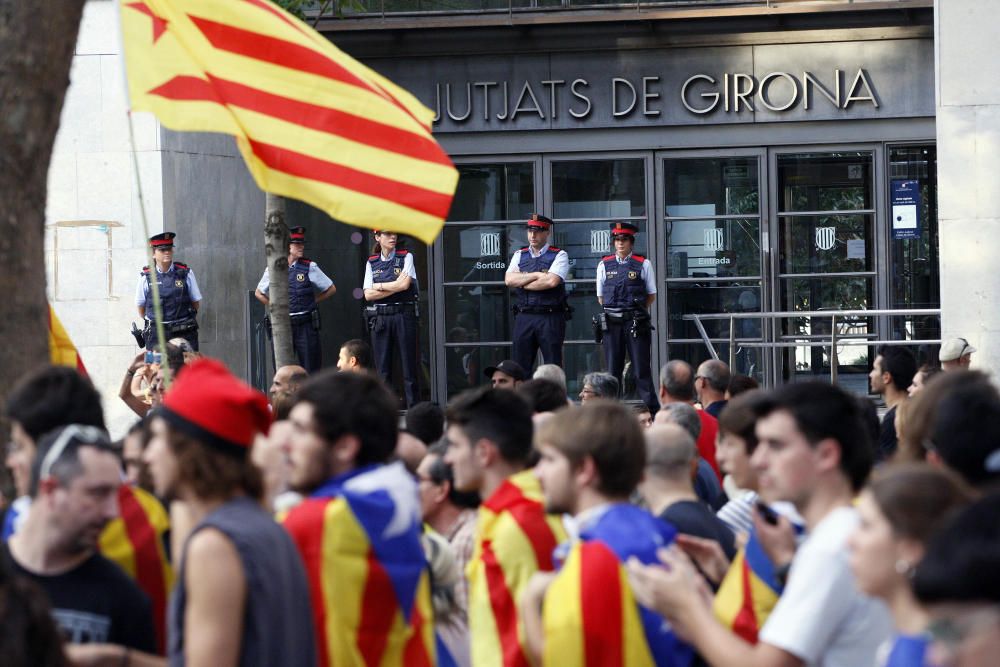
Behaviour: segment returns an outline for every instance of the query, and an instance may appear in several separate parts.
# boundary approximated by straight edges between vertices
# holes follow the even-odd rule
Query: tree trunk
[[[285,198],[266,192],[265,207],[265,246],[270,283],[268,295],[270,304],[269,309],[276,369],[288,365],[297,365],[298,361],[293,350],[289,306],[288,263],[289,231],[285,221]]]
[[[0,0],[0,148],[0,258],[0,290],[3,305],[0,320],[0,407],[15,380],[31,369],[49,361],[44,238],[48,167],[69,80],[69,73],[85,0],[65,0],[46,12],[39,4],[22,0]]]

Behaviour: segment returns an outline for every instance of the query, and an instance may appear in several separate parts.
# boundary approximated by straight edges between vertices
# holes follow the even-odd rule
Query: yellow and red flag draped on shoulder
[[[525,586],[536,571],[549,571],[553,569],[553,550],[566,537],[559,517],[545,514],[541,488],[532,471],[527,470],[510,477],[481,505],[477,519],[476,538],[473,556],[467,568],[469,583],[469,621],[472,661],[474,667],[530,667],[517,606]]]
[[[759,632],[777,603],[783,589],[775,575],[774,568],[757,537],[755,531],[751,530],[746,546],[737,553],[714,598],[713,610],[720,622],[750,643],[757,644]]]
[[[158,652],[164,655],[166,647],[166,609],[168,597],[173,583],[173,571],[168,558],[164,537],[170,527],[168,514],[159,500],[144,490],[123,483],[119,488],[118,497],[120,516],[109,523],[100,536],[99,547],[102,554],[119,565],[139,586],[150,598],[156,635]]]
[[[50,358],[52,364],[58,366],[66,366],[75,368],[82,374],[86,376],[87,372],[78,351],[50,304],[48,310],[48,323]]]
[[[412,95],[340,51],[317,32],[266,0],[120,0],[127,75],[133,110],[153,112],[165,126],[178,131],[210,131],[234,135],[249,169],[261,190],[307,202],[343,222],[367,228],[391,229],[432,243],[447,216],[458,179],[456,168],[431,135],[432,112]]]
[[[657,562],[656,550],[672,543],[676,533],[673,527],[657,519],[644,510],[627,504],[614,504],[580,527],[580,538],[571,546],[565,562],[546,593],[543,608],[544,645],[543,664],[549,667],[687,667],[692,662],[693,650],[678,639],[664,619],[649,609],[639,605],[632,592],[624,565],[632,556],[647,564]]]
[[[284,522],[303,559],[309,583],[320,666],[407,667],[431,667],[437,664],[428,568],[420,537],[419,507],[414,482],[401,464],[361,468],[329,482],[287,513]]]

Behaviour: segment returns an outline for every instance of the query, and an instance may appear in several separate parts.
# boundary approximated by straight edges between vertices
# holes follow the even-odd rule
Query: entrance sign
[[[915,180],[892,180],[891,185],[891,199],[893,239],[914,239],[920,237],[919,215],[921,204],[919,181]]]

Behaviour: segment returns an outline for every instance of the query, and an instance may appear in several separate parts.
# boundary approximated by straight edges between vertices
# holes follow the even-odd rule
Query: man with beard
[[[98,553],[97,546],[102,530],[118,513],[117,496],[121,480],[120,465],[105,432],[97,427],[73,424],[58,429],[41,438],[31,470],[31,508],[22,525],[5,546],[3,557],[11,563],[14,572],[35,582],[47,593],[56,622],[70,644],[99,644],[126,662],[131,649],[152,653],[156,644],[149,600],[120,568]]]
[[[395,398],[378,378],[369,374],[339,373],[331,369],[314,376],[301,387],[289,416],[292,430],[285,445],[290,464],[289,486],[308,497],[289,512],[283,523],[299,548],[308,576],[319,665],[369,665],[418,667],[436,664],[429,578],[421,538],[421,522],[416,483],[400,462],[388,463],[394,452],[398,433]]]

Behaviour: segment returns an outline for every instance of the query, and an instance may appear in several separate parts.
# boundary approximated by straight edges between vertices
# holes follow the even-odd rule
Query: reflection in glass
[[[822,346],[781,348],[785,361],[781,377],[785,382],[810,381],[830,381],[830,346]],[[852,343],[844,341],[837,344],[837,354],[838,386],[854,394],[867,396],[869,392],[869,346],[862,343]]]
[[[454,342],[504,341],[509,340],[511,331],[510,290],[504,285],[481,285],[472,284],[459,286],[444,286],[445,309],[445,320],[446,342]]]
[[[442,239],[444,246],[444,266],[445,282],[503,281],[505,272],[513,252],[526,244],[524,228],[521,224],[498,225],[446,225],[443,230]]]
[[[848,277],[832,278],[808,278],[787,279],[782,281],[784,310],[802,310],[806,311],[829,310],[861,310],[869,308],[871,301],[871,279],[867,277]]]
[[[777,159],[778,169],[778,204],[780,212],[811,211],[847,211],[873,209],[872,182],[872,152],[843,152],[836,153],[779,155]]]
[[[936,308],[941,305],[938,245],[936,150],[935,145],[919,146],[894,147],[889,150],[890,170],[890,194],[892,180],[915,180],[919,181],[921,206],[918,212],[918,238],[906,239],[894,239],[890,230],[892,308]],[[935,317],[932,321],[915,321],[912,333],[916,338],[938,338],[940,334],[939,320]],[[904,331],[895,324],[892,329],[894,338],[904,338]]]
[[[664,222],[668,259],[667,278],[731,277],[742,276],[760,276],[760,225],[759,218],[744,219],[669,221]]]
[[[667,285],[668,335],[669,339],[686,338],[701,338],[694,322],[682,319],[687,314],[761,312],[761,296],[760,281],[746,281],[696,284],[685,283],[681,284],[673,283]],[[759,338],[761,334],[761,320],[755,319],[735,320],[737,338]],[[703,324],[710,337],[729,338],[729,320],[707,320]]]
[[[511,356],[512,350],[510,345],[494,346],[486,346],[469,345],[465,346],[446,346],[445,350],[448,388],[447,393],[449,398],[467,389],[484,385],[489,382],[484,373],[485,369]]]
[[[751,376],[762,385],[764,381],[764,373],[761,360],[762,352],[760,348],[737,344],[735,360],[732,369],[734,373]],[[703,342],[670,342],[668,346],[668,359],[680,359],[688,362],[695,368],[704,361],[711,359],[707,348]],[[712,343],[720,359],[728,364],[730,360],[728,339],[713,339]]]
[[[504,163],[500,164],[470,165],[457,165],[460,177],[449,215],[451,221],[504,220],[526,220],[534,210],[533,163]]]
[[[781,239],[779,263],[781,273],[829,273],[871,271],[874,264],[871,250],[872,228],[872,217],[868,215],[839,216],[808,216],[786,217],[779,218]]]
[[[700,158],[664,160],[666,216],[671,217],[730,215],[744,214],[755,215],[759,213],[758,161],[756,157],[711,158]]]
[[[557,161],[552,163],[553,218],[565,218],[598,218],[613,219],[617,217],[646,216],[645,177],[644,161],[640,159]]]

